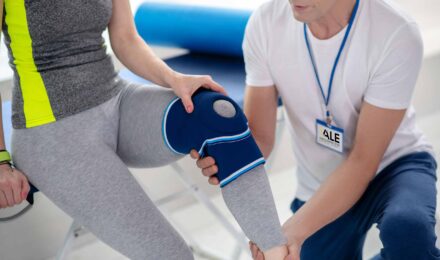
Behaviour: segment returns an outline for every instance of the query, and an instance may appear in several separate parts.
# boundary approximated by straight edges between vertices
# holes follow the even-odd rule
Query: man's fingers
[[[263,254],[259,249],[257,255],[256,260],[264,260],[264,255]]]
[[[198,167],[202,169],[210,167],[214,165],[215,165],[215,161],[213,157],[205,157],[207,158],[198,159],[196,163]]]
[[[252,241],[249,241],[248,245],[249,243],[249,251],[251,251],[252,259],[254,259],[254,251],[252,249]]]
[[[191,158],[195,159],[199,159],[200,157],[199,153],[194,149],[190,151],[190,154]]]
[[[208,183],[212,185],[218,185],[219,183],[219,181],[217,177],[213,176],[208,179]]]
[[[290,254],[286,256],[284,260],[301,260],[299,258],[295,258]]]
[[[216,165],[212,165],[214,166],[211,166],[207,168],[202,169],[202,174],[207,177],[210,177],[214,175],[218,172],[218,167]]]
[[[189,95],[184,95],[186,96],[182,96],[181,99],[187,113],[192,113],[193,111],[193,103],[191,99],[191,96]]]
[[[253,260],[254,259],[257,257],[258,251],[258,250],[255,244],[251,242],[250,243],[250,248]]]

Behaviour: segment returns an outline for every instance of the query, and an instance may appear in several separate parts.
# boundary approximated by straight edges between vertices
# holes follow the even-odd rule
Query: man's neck
[[[322,40],[331,38],[338,33],[347,25],[349,21],[356,2],[356,0],[338,0],[336,4],[324,15],[319,19],[315,21],[308,23],[309,28],[312,34],[317,38]]]

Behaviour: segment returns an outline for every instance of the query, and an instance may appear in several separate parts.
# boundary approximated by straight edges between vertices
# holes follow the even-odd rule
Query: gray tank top
[[[14,128],[28,128],[46,124],[88,109],[104,102],[114,96],[121,89],[111,58],[106,52],[106,48],[102,34],[109,22],[112,12],[112,0],[5,0],[3,28],[5,42],[9,52],[9,63],[14,72],[14,79],[12,109],[12,123]]]

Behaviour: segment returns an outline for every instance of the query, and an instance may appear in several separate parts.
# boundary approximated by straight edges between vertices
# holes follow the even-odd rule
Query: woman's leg
[[[172,91],[161,88],[136,85],[132,84],[121,98],[120,109],[120,123],[117,153],[127,165],[134,167],[152,167],[165,165],[183,157],[171,151],[166,145],[162,133],[162,121],[166,108],[175,97]],[[241,176],[226,186],[222,188],[222,194],[227,205],[243,230],[248,237],[259,245],[262,250],[267,250],[271,248],[285,244],[268,179],[263,166],[259,166]],[[241,154],[230,154],[235,157]]]
[[[116,153],[117,137],[117,106],[118,96],[97,107],[50,124],[28,129],[22,129],[13,131],[12,154],[16,166],[28,176],[30,181],[34,184],[51,200],[74,219],[83,225],[101,240],[131,259],[137,260],[154,259],[193,259],[192,253],[177,232],[170,225],[148,197]]]

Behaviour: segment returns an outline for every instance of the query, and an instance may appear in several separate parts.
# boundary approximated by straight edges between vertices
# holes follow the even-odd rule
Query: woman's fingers
[[[194,109],[194,107],[193,103],[191,99],[191,95],[189,94],[185,94],[183,95],[182,95],[181,99],[187,113],[192,113]]]
[[[225,89],[219,84],[213,80],[210,76],[205,76],[205,81],[203,85],[205,87],[217,92],[221,93],[225,95],[227,95],[227,93]]]
[[[26,197],[30,189],[29,184],[26,177],[18,169],[14,169],[9,166],[2,165],[0,175],[0,208],[8,207],[12,207],[16,205],[21,203]]]
[[[13,207],[15,205],[14,201],[13,192],[11,186],[7,187],[6,186],[3,190],[3,192],[6,198],[7,204],[9,207]]]
[[[22,200],[25,200],[27,197],[30,190],[30,186],[28,181],[26,177],[24,177],[24,174],[21,178],[21,196]]]
[[[8,207],[8,204],[5,196],[3,192],[0,189],[0,208],[4,208]]]
[[[20,178],[15,176],[13,180],[11,180],[11,185],[13,197],[13,200],[14,204],[20,204],[22,201],[21,190],[22,190]],[[14,175],[17,173],[13,173]]]

